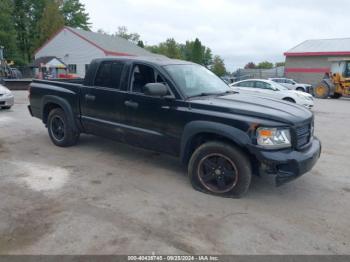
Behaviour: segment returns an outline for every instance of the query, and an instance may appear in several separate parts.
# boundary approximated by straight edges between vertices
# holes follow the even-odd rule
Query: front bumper
[[[301,151],[297,151],[292,149],[275,151],[258,150],[254,152],[252,152],[260,162],[260,172],[276,175],[275,181],[277,186],[280,186],[301,176],[311,170],[314,166],[320,157],[322,149],[321,142],[316,138],[314,138],[310,145],[305,149]]]
[[[0,107],[12,107],[14,104],[14,97],[13,95],[9,96],[5,96],[3,95],[1,96],[0,97]]]

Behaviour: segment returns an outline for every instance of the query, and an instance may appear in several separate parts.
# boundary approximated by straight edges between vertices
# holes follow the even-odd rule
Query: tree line
[[[0,0],[0,45],[5,48],[4,54],[6,59],[15,61],[16,65],[23,65],[31,62],[35,51],[56,32],[65,25],[86,30],[90,30],[89,17],[85,10],[84,5],[77,0]]]
[[[34,52],[59,30],[65,25],[90,31],[91,26],[88,13],[86,12],[85,7],[79,0],[0,0],[0,46],[4,46],[5,50],[4,53],[6,59],[14,61],[16,65],[27,65],[33,60]],[[213,55],[211,49],[207,47],[197,38],[193,41],[187,41],[184,43],[178,43],[174,38],[170,38],[156,45],[145,45],[138,33],[129,33],[126,26],[122,26],[111,36],[118,36],[126,39],[143,48],[151,52],[164,55],[170,58],[190,61],[205,66],[213,71],[217,75],[222,76],[226,74],[226,69],[223,59],[217,55]],[[97,32],[107,34],[102,29]]]
[[[253,63],[255,62],[250,62],[245,65],[244,69],[272,69],[274,67],[278,67],[283,66],[286,64],[283,62],[278,62],[274,64],[268,61],[264,61],[257,64]]]
[[[213,55],[211,49],[202,44],[202,42],[197,38],[193,41],[187,41],[184,43],[179,43],[173,38],[169,38],[162,42],[156,45],[146,45],[141,39],[140,35],[137,33],[132,33],[128,31],[127,27],[123,26],[119,26],[116,33],[108,35],[114,36],[118,36],[128,40],[137,45],[153,53],[164,55],[170,58],[174,59],[178,59],[182,60],[189,61],[202,65],[208,68],[212,71],[219,76],[224,76],[227,72],[224,61],[221,57],[217,55]],[[108,34],[100,28],[98,31],[99,33]]]

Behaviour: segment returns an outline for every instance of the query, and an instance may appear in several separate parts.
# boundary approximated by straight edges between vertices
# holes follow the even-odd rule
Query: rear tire
[[[62,147],[69,147],[74,145],[77,143],[80,134],[74,131],[72,127],[70,125],[67,117],[65,113],[62,109],[58,108],[57,108],[50,111],[47,124],[48,126],[48,132],[52,142],[57,146]]]
[[[218,196],[235,198],[239,198],[247,192],[250,186],[252,173],[251,164],[247,156],[239,149],[231,145],[221,142],[207,142],[195,150],[190,160],[188,168],[188,172],[191,183],[194,189],[206,193]]]
[[[336,93],[335,93],[330,97],[333,99],[338,99],[342,97],[342,94]]]
[[[316,98],[323,99],[327,99],[329,97],[330,89],[330,88],[326,83],[322,82],[321,81],[314,89],[314,95]]]

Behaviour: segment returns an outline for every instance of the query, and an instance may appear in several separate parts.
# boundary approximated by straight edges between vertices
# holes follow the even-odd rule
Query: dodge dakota
[[[241,197],[249,188],[252,175],[268,174],[273,175],[278,186],[290,181],[310,171],[319,159],[321,152],[321,143],[314,135],[314,117],[312,112],[301,106],[287,102],[264,97],[244,95],[234,91],[218,77],[204,67],[193,63],[165,58],[131,57],[95,59],[90,65],[83,80],[34,80],[29,89],[30,104],[28,107],[31,115],[42,120],[53,143],[61,147],[68,147],[76,144],[81,133],[87,133],[109,138],[130,145],[168,154],[178,157],[188,168],[188,175],[192,185],[196,189],[203,192],[226,197]]]

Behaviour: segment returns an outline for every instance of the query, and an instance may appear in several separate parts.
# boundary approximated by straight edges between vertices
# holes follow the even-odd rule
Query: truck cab
[[[316,163],[321,153],[321,143],[314,135],[314,117],[312,112],[300,106],[286,102],[264,97],[246,95],[233,91],[228,85],[206,68],[193,63],[165,58],[135,57],[120,57],[122,58],[99,59],[92,62],[83,81],[56,81],[34,80],[30,88],[30,102],[29,111],[33,116],[41,119],[48,129],[49,136],[55,145],[65,147],[77,144],[80,133],[87,133],[105,137],[134,146],[172,155],[179,158],[188,168],[188,175],[192,185],[196,190],[224,197],[240,197],[248,191],[252,175],[259,175],[265,173],[275,176],[277,185],[282,185],[308,172]]]

